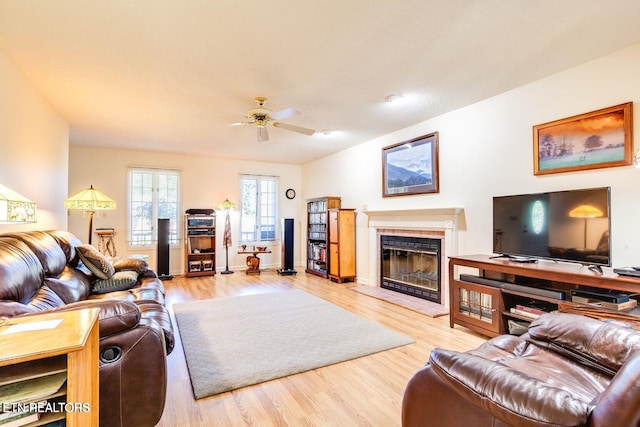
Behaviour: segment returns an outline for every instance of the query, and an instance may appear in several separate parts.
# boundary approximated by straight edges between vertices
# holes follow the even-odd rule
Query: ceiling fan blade
[[[266,126],[258,126],[257,129],[257,133],[258,141],[262,142],[264,141],[268,141],[269,139],[268,132]]]
[[[303,134],[308,135],[313,135],[315,132],[315,130],[289,124],[278,122],[274,122],[271,124],[275,127],[276,127],[284,129]]]
[[[292,107],[284,109],[271,114],[271,118],[274,120],[281,120],[301,114],[301,112],[296,109]]]
[[[251,122],[235,122],[237,123],[233,123],[226,125],[229,126],[239,126],[249,124],[251,124]]]

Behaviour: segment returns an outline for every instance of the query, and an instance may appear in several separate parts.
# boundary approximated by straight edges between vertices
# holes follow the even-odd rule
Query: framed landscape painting
[[[415,139],[386,147],[382,149],[382,161],[383,197],[387,197],[431,193],[439,192],[438,177],[438,133],[436,132]]]
[[[537,175],[629,165],[632,163],[632,102],[619,105],[547,123],[539,125],[533,127],[534,149],[534,174]]]

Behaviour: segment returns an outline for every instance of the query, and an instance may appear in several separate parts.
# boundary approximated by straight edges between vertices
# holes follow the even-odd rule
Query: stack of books
[[[518,304],[514,307],[510,308],[510,312],[531,319],[535,319],[539,317],[539,316],[548,312],[539,308]]]

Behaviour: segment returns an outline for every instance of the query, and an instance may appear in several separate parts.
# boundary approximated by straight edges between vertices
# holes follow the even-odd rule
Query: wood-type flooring
[[[303,272],[290,276],[280,276],[273,270],[264,270],[261,275],[246,275],[241,270],[233,274],[191,278],[180,276],[165,282],[166,300],[174,322],[172,304],[187,301],[296,289],[301,289],[405,335],[417,341],[412,344],[353,360],[198,400],[194,399],[177,327],[175,349],[168,357],[168,384],[166,405],[159,427],[192,426],[202,427],[239,426],[358,426],[389,427],[401,425],[401,406],[404,389],[411,376],[426,363],[431,348],[439,347],[462,351],[474,348],[486,341],[485,337],[458,326],[451,330],[447,316],[432,318],[406,308],[350,290],[354,283],[338,284]]]

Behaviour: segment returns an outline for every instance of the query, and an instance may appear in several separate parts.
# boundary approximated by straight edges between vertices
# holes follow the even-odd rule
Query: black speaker
[[[157,269],[158,277],[162,280],[170,280],[174,277],[169,274],[170,266],[170,260],[169,256],[170,250],[169,238],[170,224],[170,219],[158,219],[158,225],[157,230],[158,234],[157,253]]]
[[[285,275],[293,275],[298,273],[294,269],[294,218],[283,218],[281,226],[281,240],[282,244],[281,259],[281,264],[282,268],[277,270],[278,274]]]

